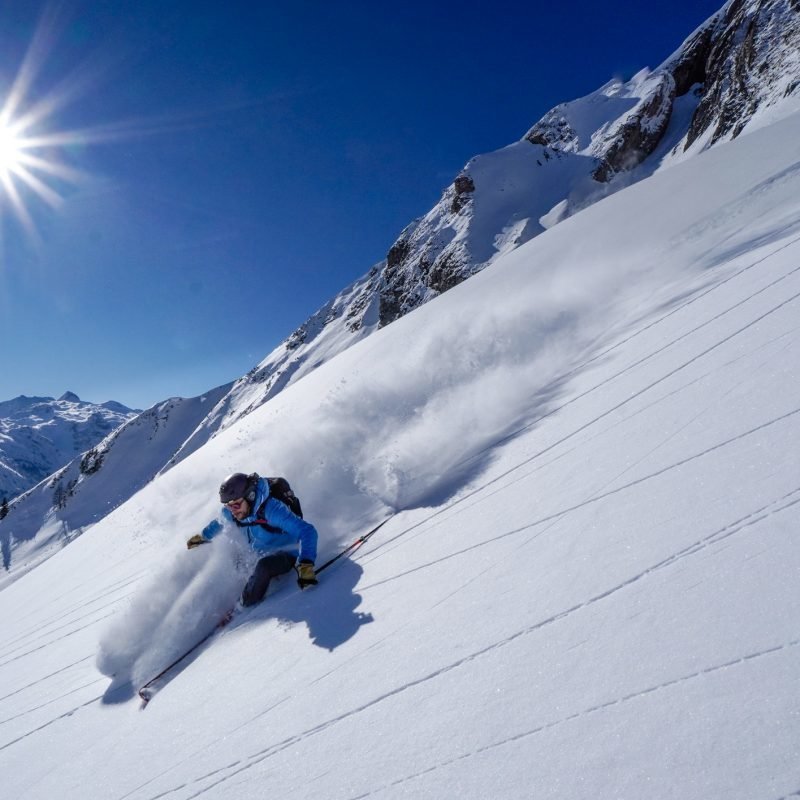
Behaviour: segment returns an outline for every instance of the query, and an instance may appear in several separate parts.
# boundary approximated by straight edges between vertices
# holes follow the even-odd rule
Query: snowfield
[[[800,543],[797,535],[800,495],[800,115],[795,114],[653,175],[556,225],[466,282],[357,344],[301,379],[165,473],[66,548],[0,592],[0,770],[3,798],[105,800],[441,798],[642,798],[774,800],[800,795]],[[140,711],[136,685],[210,627],[240,586],[236,532],[190,553],[183,543],[217,512],[216,489],[222,477],[236,469],[288,476],[321,534],[321,561],[388,517],[368,543],[323,573],[319,587],[300,593],[289,578],[278,581],[263,604],[217,635]]]

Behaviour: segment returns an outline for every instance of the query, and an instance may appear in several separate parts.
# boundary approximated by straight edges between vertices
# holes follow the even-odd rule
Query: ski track
[[[516,734],[431,766],[418,772],[398,779],[381,787],[350,798],[348,800],[362,800],[432,773],[440,769],[449,767],[462,761],[539,734],[569,723],[630,702],[635,701],[661,691],[668,690],[695,680],[720,673],[732,668],[747,665],[755,660],[785,652],[800,645],[800,640],[794,640],[767,649],[754,652],[726,662],[714,665],[680,677],[591,707],[562,718]],[[792,795],[785,796],[779,800],[786,800],[790,797],[800,796],[800,790]]]
[[[650,360],[673,345],[705,327],[770,288],[796,273],[800,266],[779,277],[708,320],[698,325],[619,371],[555,408],[500,438],[487,447],[474,453],[458,465],[465,464],[506,442],[538,424],[542,421],[620,377],[636,367]],[[706,290],[698,294],[664,315],[626,337],[619,340],[609,347],[560,376],[556,381],[561,382],[581,372],[593,363],[605,357],[618,348],[629,342],[710,294],[785,249],[800,242],[800,236],[789,242],[731,275],[722,279]]]
[[[28,689],[65,672],[70,669],[94,658],[92,654],[61,668],[26,685],[21,687],[10,693],[0,697],[0,702],[5,700]]]
[[[303,740],[374,707],[387,700],[426,683],[498,650],[523,637],[540,631],[604,600],[656,573],[760,523],[773,514],[782,512],[800,503],[800,487],[785,495],[700,539],[613,587],[584,601],[521,630],[417,679],[395,688],[364,704],[305,731],[285,739],[234,763],[152,796],[147,800],[158,800],[194,786],[223,771],[230,769],[230,773],[186,796],[183,800],[192,800]],[[422,774],[462,759],[546,730],[576,719],[686,682],[710,674],[797,646],[800,640],[793,641],[751,653],[621,697],[492,744],[466,755],[427,770]],[[283,698],[236,729],[242,729],[288,699]],[[121,800],[140,790],[141,786],[123,796]],[[172,765],[164,774],[178,765]]]
[[[0,720],[0,726],[39,710],[70,695],[101,682],[105,682],[105,677],[97,678],[89,682],[70,690],[39,705],[21,712],[13,716]]]
[[[800,413],[800,407],[743,432],[692,455],[615,488],[600,492],[578,503],[549,514],[531,522],[448,554],[430,562],[394,574],[390,577],[361,587],[362,592],[393,581],[426,568],[436,566],[455,557],[491,544],[548,522],[558,520],[571,513],[659,477],[673,470],[684,466],[778,423],[782,422]],[[394,541],[404,534],[403,530],[388,541]],[[428,520],[424,520],[406,530],[413,530]],[[526,544],[541,535],[539,531],[532,539],[527,540]],[[370,552],[376,552],[377,548]]]
[[[697,679],[717,674],[729,669],[749,664],[759,659],[785,652],[799,645],[800,640],[793,640],[768,648],[752,652],[724,662],[712,665],[682,676],[604,702],[487,745],[393,782],[385,786],[351,798],[351,800],[362,800],[374,794],[499,747],[542,733],[571,722],[687,683]],[[194,800],[289,748],[308,738],[324,732],[329,728],[368,710],[384,701],[446,673],[509,641],[518,638],[519,633],[505,641],[463,659],[428,675],[399,687],[359,707],[314,727],[290,737],[242,759],[152,796],[147,800],[159,800],[187,789],[191,791],[195,785],[228,770],[229,773],[185,796],[182,800]]]
[[[50,603],[58,604],[62,600],[78,592],[85,590],[85,584],[77,584],[62,594],[54,597],[50,602],[34,607],[26,607],[26,613],[21,613],[15,618],[21,622],[38,618],[51,607]],[[109,584],[95,590],[96,593],[89,595],[94,599],[99,599],[113,593],[118,589],[138,580],[144,575],[148,573],[148,569],[142,569],[122,577]],[[126,557],[119,561],[108,565],[105,571],[110,572],[114,570],[121,564],[131,559]],[[74,603],[68,610],[80,609],[87,601],[83,599]]]
[[[710,376],[711,372],[702,375],[649,403],[631,414],[616,421],[606,428],[590,435],[579,444],[573,446],[546,462],[538,464],[528,471],[518,476],[478,498],[468,505],[456,508],[452,516],[466,512],[486,501],[510,487],[558,461],[588,443],[601,437],[617,427],[625,423]],[[653,454],[688,425],[688,423],[669,435],[640,459],[627,467],[597,490],[588,500],[592,501],[597,499],[597,493],[602,491],[636,466]],[[722,366],[729,366],[752,353],[748,353],[731,360]],[[784,333],[764,344],[764,346],[779,340],[789,333]],[[710,403],[703,412],[698,413],[690,422],[696,420],[714,404]],[[446,517],[433,523],[432,527],[443,523],[452,517]],[[737,384],[722,396],[725,397],[741,384]],[[422,525],[431,519],[430,517],[417,524]],[[421,535],[431,529],[428,528],[416,535]],[[519,467],[523,466],[528,462],[522,462]],[[452,508],[455,504],[447,508]]]
[[[47,648],[56,643],[72,636],[80,632],[113,615],[115,611],[111,610],[101,616],[65,634],[13,657],[0,662],[0,668]]]
[[[18,645],[7,650],[4,648],[0,653],[4,656],[10,655],[21,649],[72,626],[91,618],[98,613],[114,608],[117,602],[124,600],[133,595],[133,591],[115,598],[111,604],[106,604],[102,607],[82,614],[73,619],[56,626],[56,623],[77,612],[71,612],[29,632],[28,635],[22,635],[9,642],[8,646]],[[98,601],[93,601],[86,604],[87,607]]]
[[[29,737],[38,733],[59,721],[70,717],[78,711],[101,700],[104,694],[100,694],[83,703],[80,704],[35,728],[0,746],[0,752],[20,742]]]

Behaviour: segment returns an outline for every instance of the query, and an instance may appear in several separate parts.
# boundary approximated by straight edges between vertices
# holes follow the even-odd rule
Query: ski
[[[198,641],[155,676],[142,685],[138,690],[138,694],[142,702],[141,709],[143,710],[158,690],[159,681],[188,658],[191,654],[195,652],[221,629],[228,625],[235,615],[235,608],[230,608],[213,629]]]

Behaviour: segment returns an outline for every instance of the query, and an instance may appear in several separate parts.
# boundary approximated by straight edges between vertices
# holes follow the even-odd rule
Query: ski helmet
[[[246,499],[252,504],[255,498],[255,489],[258,479],[258,475],[254,473],[248,476],[243,473],[234,473],[226,478],[220,486],[219,491],[220,502],[224,504],[242,498]]]

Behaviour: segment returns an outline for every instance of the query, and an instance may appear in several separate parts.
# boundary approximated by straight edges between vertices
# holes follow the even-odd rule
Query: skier
[[[221,485],[219,491],[220,502],[224,505],[222,516],[240,527],[246,535],[251,548],[261,556],[242,593],[241,604],[246,607],[260,602],[266,594],[271,578],[296,568],[299,585],[302,590],[318,583],[314,569],[318,535],[315,527],[290,510],[285,494],[283,500],[278,497],[282,492],[286,492],[298,511],[300,507],[285,480],[277,478],[271,491],[270,482],[256,474],[233,473]],[[187,547],[191,549],[208,542],[223,529],[223,524],[216,518],[204,528],[201,534],[194,535],[187,542]]]

